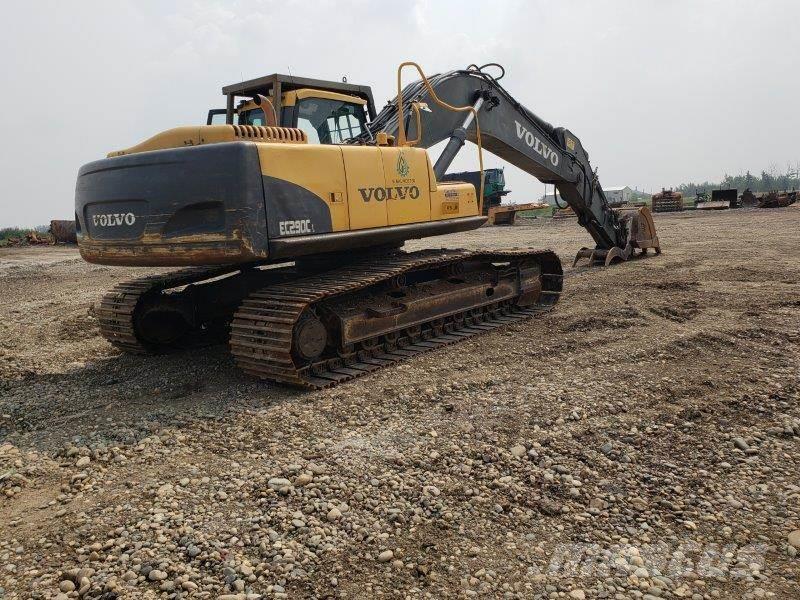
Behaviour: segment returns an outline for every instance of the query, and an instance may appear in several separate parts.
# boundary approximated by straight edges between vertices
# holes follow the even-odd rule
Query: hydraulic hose
[[[476,143],[478,147],[478,153],[480,173],[480,188],[478,196],[478,213],[483,215],[484,175],[481,135],[477,111],[472,105],[458,107],[445,102],[437,96],[427,77],[419,65],[411,60],[400,64],[397,71],[397,80],[398,94],[397,98],[398,108],[398,145],[403,146],[407,144],[403,108],[402,85],[402,71],[404,67],[410,66],[416,69],[423,83],[434,102],[443,108],[456,112],[471,112],[475,121],[476,131]]]

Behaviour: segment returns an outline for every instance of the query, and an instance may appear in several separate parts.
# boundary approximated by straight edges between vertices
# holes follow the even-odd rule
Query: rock
[[[386,550],[382,552],[381,552],[378,557],[378,561],[383,563],[391,561],[394,557],[394,552],[391,550]]]
[[[330,522],[334,522],[340,520],[342,517],[342,512],[338,508],[334,507],[327,514],[327,520]]]
[[[302,487],[309,484],[313,481],[313,475],[306,473],[302,473],[295,478],[294,485],[297,487]]]
[[[590,508],[598,511],[603,510],[605,506],[605,501],[600,498],[594,498],[590,501],[589,506]]]
[[[90,457],[86,456],[82,456],[76,461],[75,466],[80,468],[88,465],[92,462],[91,461]]]
[[[569,597],[575,600],[584,600],[586,596],[584,590],[580,589],[574,589],[569,592]]]
[[[791,532],[788,536],[788,541],[789,545],[790,545],[796,549],[800,549],[800,528]]]
[[[148,574],[148,579],[151,581],[162,581],[166,579],[168,575],[163,571],[156,569],[152,569]]]
[[[307,465],[307,469],[311,471],[315,475],[323,475],[326,471],[326,467],[312,462]]]
[[[275,477],[268,480],[267,485],[272,489],[276,491],[281,492],[287,491],[291,488],[292,484],[288,479]]]
[[[77,592],[79,596],[85,595],[91,588],[91,582],[89,578],[84,576],[79,579],[79,583]]]
[[[561,506],[557,503],[552,500],[547,498],[544,498],[539,501],[539,509],[543,514],[552,516],[557,515],[561,513]]]
[[[733,439],[733,443],[735,447],[743,451],[745,451],[749,449],[749,444],[741,437],[737,437]]]
[[[194,545],[190,545],[187,549],[187,553],[189,557],[193,558],[197,556],[201,553],[201,549],[198,547]]]
[[[437,497],[439,496],[441,492],[440,491],[438,487],[430,485],[431,486],[424,486],[423,489],[423,494],[430,496]]]
[[[62,592],[67,593],[71,592],[75,590],[75,585],[73,581],[69,580],[65,580],[60,582],[59,586],[59,590]]]
[[[524,445],[518,444],[511,447],[510,451],[513,456],[520,458],[526,456],[527,450]]]

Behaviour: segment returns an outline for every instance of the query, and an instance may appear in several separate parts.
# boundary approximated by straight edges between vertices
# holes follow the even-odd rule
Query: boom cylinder
[[[453,160],[465,143],[467,131],[484,101],[483,96],[479,96],[473,106],[474,112],[470,111],[461,126],[453,131],[449,140],[444,150],[437,160],[433,169],[438,181],[443,177]]]

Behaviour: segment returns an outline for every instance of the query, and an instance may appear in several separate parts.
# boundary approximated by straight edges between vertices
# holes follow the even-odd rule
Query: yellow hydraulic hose
[[[398,106],[398,146],[405,146],[407,143],[403,113],[402,82],[401,74],[404,67],[410,66],[415,68],[418,72],[422,81],[434,102],[440,106],[446,109],[457,112],[472,112],[475,121],[476,131],[476,141],[478,148],[478,152],[480,172],[480,187],[478,201],[479,214],[483,216],[484,173],[483,166],[481,136],[477,112],[473,106],[467,106],[457,107],[449,104],[439,99],[421,68],[418,64],[412,61],[408,61],[400,64],[397,71],[397,80],[398,94],[397,98]],[[419,138],[422,132],[418,132]]]

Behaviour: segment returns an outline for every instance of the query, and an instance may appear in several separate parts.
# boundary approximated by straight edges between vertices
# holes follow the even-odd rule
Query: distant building
[[[541,197],[540,201],[549,204],[547,205],[555,206],[556,204],[553,193],[549,193],[551,194],[546,194]],[[558,196],[558,205],[564,206],[565,202],[559,193]]]
[[[603,188],[603,190],[609,203],[613,205],[624,204],[631,200],[632,190],[629,186],[624,186],[620,187],[615,187]]]
[[[623,186],[621,187],[612,187],[602,188],[609,203],[613,205],[628,203],[631,199],[633,191],[629,186]],[[556,204],[552,193],[543,196],[542,201],[550,205],[554,205]],[[559,193],[558,198],[558,204],[563,206],[565,202]]]

